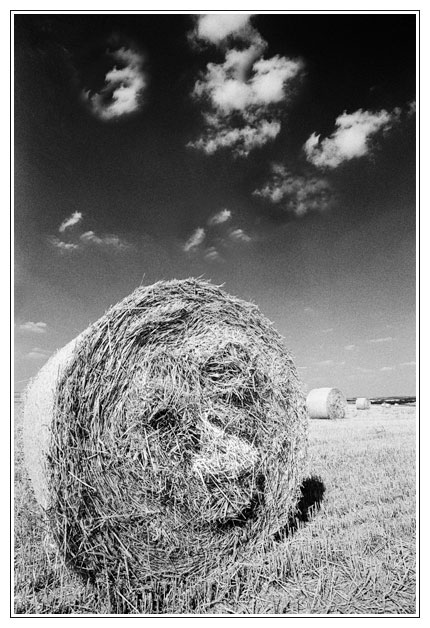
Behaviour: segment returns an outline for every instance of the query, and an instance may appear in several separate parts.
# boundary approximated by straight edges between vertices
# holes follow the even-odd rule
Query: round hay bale
[[[291,356],[281,337],[256,306],[226,294],[220,287],[195,279],[157,283],[152,286],[138,288],[49,361],[32,383],[26,399],[26,460],[38,500],[46,510],[53,535],[68,564],[91,580],[102,574],[120,589],[138,588],[147,578],[200,574],[214,568],[221,561],[262,546],[288,523],[295,510],[304,471],[307,442],[307,416],[302,388]],[[37,440],[32,436],[43,424],[43,437]]]
[[[357,410],[367,410],[371,407],[371,403],[369,399],[364,397],[361,397],[356,399],[355,405]]]
[[[347,404],[346,399],[342,392],[339,389],[326,387],[311,390],[306,399],[306,406],[311,419],[341,419],[345,418]]]

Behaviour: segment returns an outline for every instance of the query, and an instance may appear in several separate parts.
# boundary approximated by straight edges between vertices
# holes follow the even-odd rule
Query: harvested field
[[[102,585],[86,585],[65,569],[60,558],[40,524],[40,511],[23,467],[22,444],[22,425],[18,406],[15,429],[16,463],[15,486],[15,613],[68,614],[135,612],[172,614],[179,613],[226,614],[338,614],[415,614],[415,407],[373,407],[364,414],[349,404],[346,421],[313,420],[310,425],[310,458],[301,503],[302,517],[290,523],[289,530],[262,554],[254,553],[241,566],[240,573],[232,574],[226,569],[219,581],[207,582],[198,592],[184,588],[164,589],[155,582],[136,605],[121,608],[115,607]]]

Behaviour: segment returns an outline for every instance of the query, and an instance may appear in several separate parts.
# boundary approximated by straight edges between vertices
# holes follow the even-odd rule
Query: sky
[[[21,391],[51,355],[137,287],[163,279],[201,277],[222,285],[230,293],[257,304],[282,335],[293,354],[305,389],[335,385],[348,396],[415,395],[416,207],[415,14],[120,14],[38,14],[14,15],[14,161],[15,389]]]

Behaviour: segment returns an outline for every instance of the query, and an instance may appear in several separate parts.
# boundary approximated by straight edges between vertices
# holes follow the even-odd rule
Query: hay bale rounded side
[[[306,401],[306,405],[310,419],[341,419],[345,418],[347,405],[346,399],[343,393],[338,388],[332,388],[326,387],[311,390],[307,396]]]
[[[370,409],[371,403],[369,399],[364,397],[361,397],[356,399],[355,405],[357,410],[366,410]]]
[[[73,356],[78,339],[77,337],[53,355],[30,382],[23,395],[23,439],[24,463],[32,484],[36,499],[43,509],[47,509],[48,501],[47,470],[46,466],[50,440],[50,432],[56,400],[56,388],[64,370]]]
[[[138,588],[146,579],[154,576],[177,577],[205,572],[217,566],[221,559],[237,557],[243,551],[261,547],[288,522],[295,510],[304,471],[307,441],[307,416],[301,384],[292,359],[279,334],[255,306],[226,294],[222,289],[207,282],[192,279],[159,283],[141,288],[115,306],[85,332],[50,383],[56,392],[45,407],[50,413],[48,454],[45,439],[40,450],[47,489],[47,512],[54,537],[67,563],[84,576],[94,578],[103,573],[120,589]],[[31,398],[38,397],[38,390],[31,391]]]

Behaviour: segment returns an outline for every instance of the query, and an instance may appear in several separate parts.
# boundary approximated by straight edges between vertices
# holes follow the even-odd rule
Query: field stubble
[[[308,469],[302,502],[302,514],[273,544],[271,550],[261,555],[253,555],[248,563],[242,565],[239,573],[226,571],[216,582],[206,582],[197,592],[181,586],[175,590],[148,586],[139,604],[127,601],[120,607],[110,599],[102,581],[95,586],[84,583],[64,567],[60,556],[50,541],[23,464],[21,411],[18,403],[15,416],[15,614],[75,614],[128,612],[230,614],[309,614],[313,613],[372,614],[414,614],[416,609],[415,562],[415,493],[415,407],[373,407],[368,411],[358,411],[349,405],[346,419],[338,421],[314,420],[310,422],[310,445]]]

